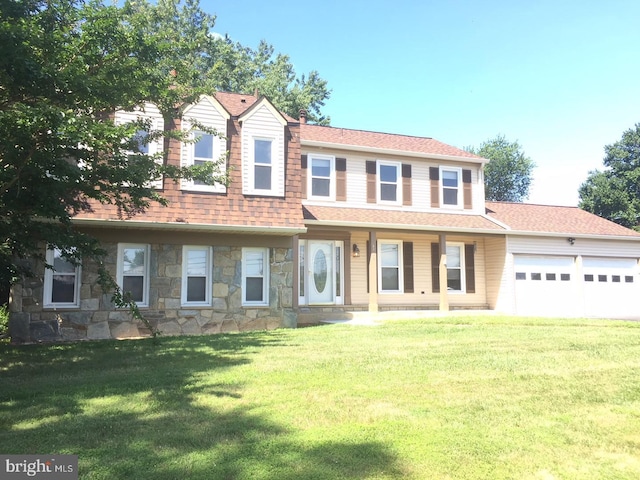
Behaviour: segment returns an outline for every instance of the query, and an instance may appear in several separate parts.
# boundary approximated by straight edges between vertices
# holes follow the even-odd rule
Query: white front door
[[[310,304],[330,304],[335,303],[334,272],[334,242],[320,241],[308,241],[308,250],[309,252],[307,261],[308,273],[307,285],[309,285],[308,299]]]

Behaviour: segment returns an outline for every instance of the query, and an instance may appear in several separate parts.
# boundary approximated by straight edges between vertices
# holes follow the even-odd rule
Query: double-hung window
[[[272,190],[272,172],[273,168],[272,163],[272,147],[273,141],[270,139],[258,138],[254,138],[254,190]]]
[[[379,289],[380,292],[390,292],[401,293],[403,289],[402,254],[402,242],[396,241],[378,241],[379,266],[378,277],[380,282]]]
[[[378,203],[399,204],[403,203],[402,202],[401,163],[396,162],[378,161],[377,165],[378,171]]]
[[[453,207],[461,207],[461,181],[462,171],[458,168],[452,168],[442,167],[441,170],[442,187],[441,191],[442,199],[442,205]]]
[[[149,245],[145,244],[118,244],[117,269],[117,281],[124,295],[129,297],[132,300],[140,307],[149,307]]]
[[[183,306],[207,306],[211,304],[211,290],[212,292],[211,277],[212,267],[211,262],[212,256],[211,247],[201,246],[183,246],[182,275],[182,290],[181,301]]]
[[[269,303],[269,254],[267,248],[243,248],[242,253],[242,273],[243,305],[248,306],[267,306]]]
[[[193,145],[193,165],[203,165],[207,162],[212,162],[217,160],[214,156],[215,149],[214,148],[214,142],[216,139],[214,135],[200,131],[195,131],[193,132],[195,142]],[[193,184],[196,186],[206,186],[207,184],[200,180],[194,180]]]
[[[335,157],[315,155],[310,155],[311,176],[309,180],[310,184],[309,188],[310,194],[309,198],[325,200],[335,200]]]
[[[46,258],[47,264],[53,267],[53,270],[49,268],[45,269],[44,286],[44,307],[67,308],[79,307],[79,295],[81,272],[81,266],[75,265],[65,257],[59,249],[48,249],[46,253]]]
[[[450,292],[463,292],[465,283],[464,280],[464,245],[460,244],[447,244],[446,249],[447,277],[447,290]]]

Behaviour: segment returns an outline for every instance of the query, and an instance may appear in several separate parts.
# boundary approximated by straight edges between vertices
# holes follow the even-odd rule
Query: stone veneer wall
[[[270,248],[270,301],[268,307],[243,307],[241,287],[242,246],[213,246],[213,302],[211,307],[181,307],[182,245],[164,244],[151,244],[149,306],[140,311],[163,335],[205,334],[289,327],[297,327],[297,315],[293,308],[293,257],[291,248]],[[43,267],[40,265],[40,275],[13,286],[10,319],[10,331],[13,341],[22,342],[145,337],[151,333],[143,324],[132,319],[128,311],[114,308],[110,294],[105,294],[97,283],[97,265],[85,264],[82,268],[80,294],[80,309],[43,309]],[[114,277],[116,273],[117,244],[104,245],[108,253],[105,264]]]

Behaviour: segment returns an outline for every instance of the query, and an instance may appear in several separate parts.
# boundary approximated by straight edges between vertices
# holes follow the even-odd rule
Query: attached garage
[[[636,259],[612,258],[587,258],[583,258],[584,308],[585,316],[594,317],[640,317],[640,277],[638,273],[638,263]]]
[[[518,315],[608,318],[640,318],[640,273],[637,259],[631,258],[581,257],[514,254],[515,310]]]
[[[516,313],[520,315],[545,316],[575,316],[579,295],[575,259],[571,257],[560,256],[526,255],[514,255]]]

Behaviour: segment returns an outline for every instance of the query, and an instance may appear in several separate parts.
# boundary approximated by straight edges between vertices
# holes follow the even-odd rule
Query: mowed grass
[[[81,479],[512,479],[640,479],[640,324],[635,322],[552,320],[486,316],[429,318],[408,321],[392,320],[378,326],[331,325],[313,328],[199,337],[164,337],[158,346],[148,340],[95,342],[61,345],[11,347],[0,344],[0,454],[59,453],[79,455]]]

